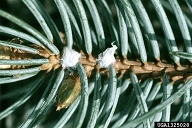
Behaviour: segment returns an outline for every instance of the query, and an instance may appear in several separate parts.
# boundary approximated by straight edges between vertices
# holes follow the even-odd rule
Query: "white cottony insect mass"
[[[80,57],[81,59],[81,54],[72,49],[68,48],[69,47],[64,47],[62,57],[61,55],[61,59],[60,62],[63,68],[75,68],[75,66],[79,61]]]
[[[112,44],[115,42],[113,42],[111,43],[112,47],[111,48],[107,48],[104,52],[99,54],[98,57],[97,61],[101,68],[109,68],[107,67],[115,62],[115,59],[114,54],[117,48],[117,46]]]

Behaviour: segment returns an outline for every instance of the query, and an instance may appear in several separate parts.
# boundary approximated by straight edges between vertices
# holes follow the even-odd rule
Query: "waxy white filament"
[[[63,68],[75,68],[76,65],[79,61],[81,57],[81,54],[70,48],[66,47],[64,47],[62,56],[61,57],[61,58],[60,62]]]
[[[101,68],[108,68],[108,66],[112,64],[116,61],[114,55],[117,48],[117,46],[112,44],[115,42],[111,43],[112,47],[111,48],[107,48],[104,52],[99,54],[98,57],[97,61]]]
[[[64,47],[62,56],[61,57],[60,62],[63,68],[75,68],[76,65],[79,61],[81,57],[81,54],[70,48],[66,47]],[[116,61],[114,55],[117,48],[117,46],[113,44],[114,42],[111,43],[112,47],[111,48],[107,48],[104,52],[99,54],[98,57],[97,61],[100,66],[100,68],[108,68],[108,66],[112,64]]]

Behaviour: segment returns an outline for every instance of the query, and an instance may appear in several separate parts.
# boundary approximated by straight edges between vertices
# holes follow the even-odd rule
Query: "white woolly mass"
[[[115,50],[116,52],[117,46],[112,44],[115,42],[111,43],[112,47],[111,48],[107,48],[104,52],[99,54],[98,57],[97,61],[101,68],[108,68],[108,66],[112,64],[116,61],[114,56]]]
[[[78,63],[80,58],[81,58],[81,54],[70,48],[66,47],[63,48],[63,53],[61,57],[60,62],[63,68],[75,68],[75,65]]]

